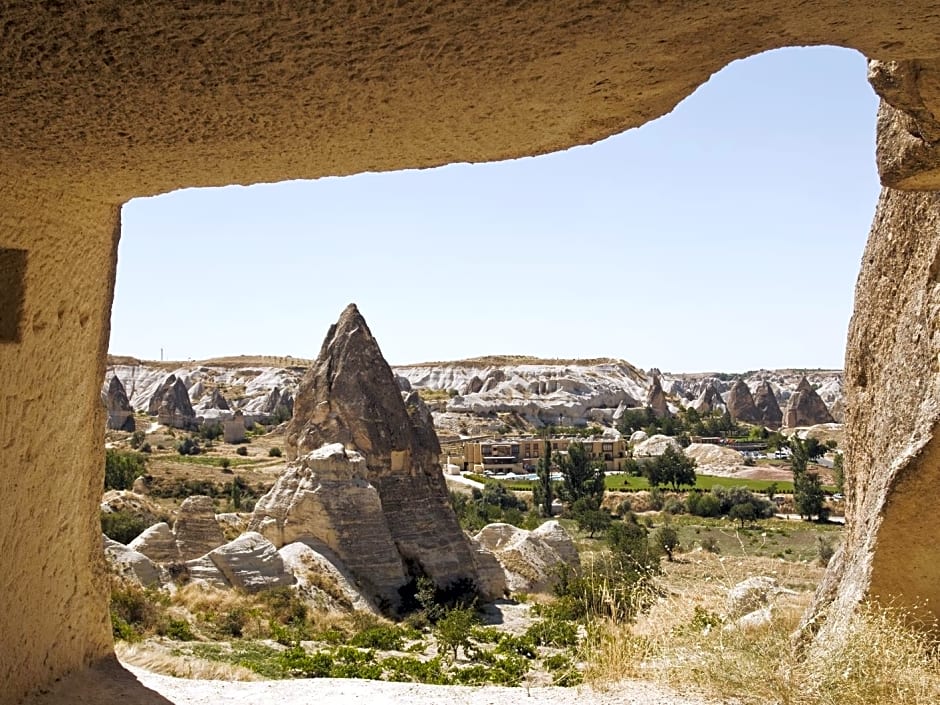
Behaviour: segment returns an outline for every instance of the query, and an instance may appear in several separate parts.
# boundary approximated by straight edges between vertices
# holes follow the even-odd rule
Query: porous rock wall
[[[934,0],[865,3],[714,0],[692,3],[507,3],[503,2],[367,3],[245,2],[60,3],[28,1],[0,5],[0,323],[0,453],[5,511],[1,516],[0,703],[9,703],[111,652],[96,509],[102,476],[104,414],[100,398],[114,278],[119,206],[130,198],[184,187],[285,180],[532,155],[595,141],[662,115],[727,63],[770,48],[834,43],[887,62],[878,87],[899,117],[881,124],[896,140],[878,145],[883,183],[894,188],[938,189],[940,181],[933,145],[938,102],[934,66],[940,54],[940,21]],[[849,470],[852,489],[850,543],[872,549],[874,537],[913,506],[905,501],[935,466],[932,449],[937,343],[929,326],[904,328],[899,321],[931,320],[934,195],[885,193],[862,273],[849,355]],[[907,265],[916,278],[900,281],[892,274],[901,264],[891,242],[904,243],[919,257]],[[897,358],[888,330],[913,345],[911,361]],[[872,567],[875,584],[891,570]],[[866,587],[840,578],[829,585]],[[893,282],[899,297],[882,300]]]

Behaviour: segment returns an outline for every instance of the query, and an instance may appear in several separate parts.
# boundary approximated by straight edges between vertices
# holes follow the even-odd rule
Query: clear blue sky
[[[672,371],[741,370],[763,367],[841,367],[855,281],[878,193],[874,156],[875,95],[867,83],[865,59],[858,53],[832,48],[777,50],[729,65],[664,118],[597,144],[547,156],[496,163],[242,187],[186,190],[131,202],[124,207],[110,351],[150,359],[195,359],[243,353],[315,357],[327,329],[347,303],[356,301],[391,363],[444,360],[487,354],[527,354],[548,357],[622,357],[640,366]]]

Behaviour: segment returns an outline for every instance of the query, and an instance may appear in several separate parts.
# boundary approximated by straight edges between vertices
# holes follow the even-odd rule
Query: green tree
[[[588,532],[590,538],[593,538],[596,532],[605,530],[611,525],[612,521],[610,513],[600,509],[584,509],[574,514],[574,518],[577,523],[579,530]]]
[[[677,531],[671,526],[666,525],[657,530],[653,537],[654,544],[666,554],[668,561],[672,561],[674,551],[679,547],[679,539]]]
[[[142,454],[114,449],[106,449],[104,486],[106,490],[112,489],[123,490],[130,489],[133,485],[134,480],[138,477],[144,475],[146,471],[146,459]]]
[[[620,522],[614,523],[607,530],[606,540],[616,562],[623,570],[639,576],[650,576],[659,571],[659,558],[656,552],[651,549],[647,530],[637,523],[635,515],[630,514]]]
[[[540,460],[538,470],[538,483],[536,489],[536,501],[540,508],[543,516],[552,517],[552,503],[554,499],[551,475],[552,460],[551,453],[551,443],[546,439],[544,442],[544,451],[543,456]]]
[[[587,498],[591,499],[595,509],[599,507],[604,493],[604,465],[600,462],[592,462],[583,443],[579,442],[571,442],[568,447],[567,454],[556,454],[555,459],[563,478],[562,491],[563,498],[572,504],[582,498]]]
[[[839,494],[844,493],[844,455],[840,452],[836,452],[833,464],[833,476],[836,489]]]
[[[754,520],[757,518],[757,511],[751,502],[734,504],[731,508],[728,514],[730,518],[739,522],[741,528],[744,528],[745,524]]]
[[[675,491],[681,486],[694,486],[696,481],[696,475],[695,471],[696,461],[671,446],[667,446],[662,455],[644,466],[644,472],[651,486],[671,485]]]
[[[821,521],[826,518],[826,511],[824,505],[824,494],[821,481],[818,473],[810,472],[804,472],[794,476],[794,503],[798,512],[802,518],[809,520],[816,518]]]
[[[433,632],[440,652],[451,651],[455,662],[458,657],[458,649],[462,647],[465,651],[471,645],[470,636],[477,619],[472,608],[456,608],[451,610],[435,624]]]

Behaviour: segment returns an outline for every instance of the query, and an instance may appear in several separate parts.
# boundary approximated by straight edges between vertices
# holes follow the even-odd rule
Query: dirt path
[[[257,705],[262,702],[280,705],[308,705],[319,703],[334,705],[518,705],[572,705],[586,703],[593,705],[708,705],[707,701],[682,697],[654,684],[635,681],[622,682],[605,691],[597,691],[585,686],[574,688],[553,688],[440,686],[347,679],[305,679],[253,682],[234,682],[179,679],[154,674],[132,666],[121,667],[115,662],[110,662],[61,681],[47,693],[29,701],[27,705],[95,705],[119,702],[141,705]]]

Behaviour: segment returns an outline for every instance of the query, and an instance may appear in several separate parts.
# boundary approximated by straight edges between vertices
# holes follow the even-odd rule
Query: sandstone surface
[[[102,497],[100,507],[101,511],[111,513],[120,512],[128,514],[143,521],[147,526],[151,526],[163,520],[166,514],[160,506],[146,496],[135,491],[119,490],[108,490]]]
[[[646,397],[646,406],[652,409],[655,415],[660,418],[670,415],[667,399],[665,394],[661,385],[661,379],[659,375],[653,375],[652,383]]]
[[[226,586],[250,593],[272,588],[287,586],[294,584],[294,577],[286,570],[281,556],[273,544],[258,533],[249,531],[232,541],[218,547],[208,553],[206,557],[224,578]]]
[[[783,420],[783,415],[778,403],[777,398],[772,387],[768,381],[764,380],[760,384],[755,392],[754,397],[755,405],[760,415],[760,421],[763,425],[772,430],[776,430],[781,427]]]
[[[169,524],[165,522],[160,522],[147,528],[132,541],[128,544],[129,548],[146,556],[153,561],[159,563],[165,563],[179,561],[180,555],[176,543],[175,537]]]
[[[407,582],[405,568],[387,520],[378,490],[369,481],[370,469],[362,455],[335,442],[314,450],[291,462],[270,491],[257,501],[249,525],[250,530],[261,532],[278,547],[295,542],[305,542],[316,548],[322,545],[332,551],[367,593],[395,605],[398,601],[397,590]]]
[[[723,413],[727,410],[727,406],[720,393],[714,384],[709,383],[702,391],[698,397],[691,405],[697,411],[703,415],[715,412]]]
[[[373,599],[362,591],[355,578],[335,555],[322,546],[315,549],[302,541],[284,545],[278,552],[281,556],[286,570],[294,576],[296,588],[303,598],[318,607],[339,610],[351,609],[379,614],[380,610]]]
[[[118,377],[112,377],[106,394],[107,424],[108,429],[133,432],[136,428],[133,409],[130,404],[125,390]]]
[[[102,534],[104,554],[111,572],[124,578],[129,579],[145,587],[159,586],[163,581],[164,577],[161,570],[153,561],[143,554],[107,537]]]
[[[403,399],[395,377],[356,306],[351,303],[328,332],[318,358],[305,375],[295,399],[294,415],[288,426],[289,454],[302,456],[327,444],[340,443],[364,456],[368,481],[376,490],[391,539],[408,573],[425,574],[442,587],[463,579],[475,579],[471,549],[451,506],[440,464],[440,447],[429,412],[416,392]]]
[[[505,571],[507,588],[511,593],[524,592],[543,592],[549,590],[557,578],[557,567],[563,563],[576,568],[580,563],[576,549],[570,537],[555,520],[544,523],[537,530],[529,531],[504,523],[488,524],[474,536],[474,542],[494,555]]]
[[[834,421],[825,404],[810,383],[804,377],[793,394],[788,401],[786,410],[784,414],[783,425],[788,428],[821,424],[833,423]]]
[[[633,447],[633,455],[639,457],[661,456],[668,446],[680,451],[682,450],[681,446],[675,437],[667,436],[660,434],[655,434],[637,443]]]
[[[682,451],[697,462],[696,472],[704,474],[714,474],[725,475],[729,472],[744,465],[744,456],[740,452],[728,447],[711,444],[692,443]]]
[[[186,561],[206,554],[225,543],[225,537],[216,519],[214,503],[211,497],[200,495],[194,495],[185,499],[180,507],[179,514],[174,524],[173,531],[180,560]]]
[[[757,406],[749,388],[743,380],[737,379],[729,390],[725,398],[727,408],[733,420],[753,424],[762,424],[763,416]]]
[[[0,140],[3,285],[0,289],[0,368],[4,373],[0,461],[8,476],[0,525],[0,552],[7,568],[0,636],[17,647],[0,651],[0,703],[11,703],[65,675],[108,657],[111,651],[97,512],[101,489],[103,407],[100,402],[123,202],[186,187],[266,182],[514,158],[592,143],[665,114],[728,62],[781,46],[833,45],[851,47],[874,59],[871,83],[882,96],[876,157],[884,186],[858,283],[847,357],[847,402],[850,544],[837,592],[844,607],[873,587],[937,604],[936,527],[926,503],[936,485],[937,360],[935,335],[938,159],[935,134],[940,102],[933,84],[940,47],[940,23],[934,2],[764,2],[649,4],[516,3],[359,5],[329,4],[266,8],[169,3],[8,3],[4,11]],[[50,484],[50,468],[69,467]]]

